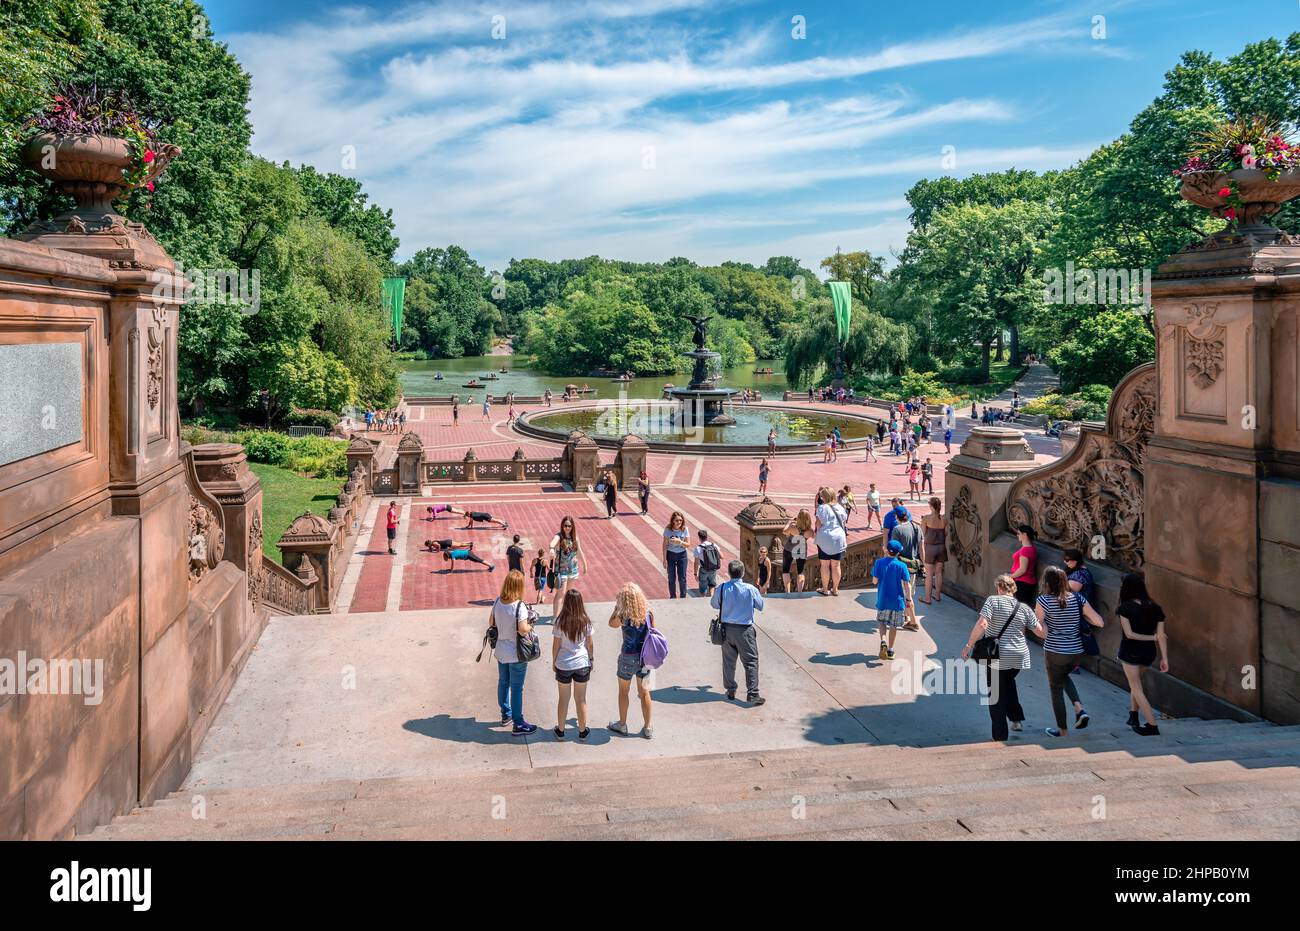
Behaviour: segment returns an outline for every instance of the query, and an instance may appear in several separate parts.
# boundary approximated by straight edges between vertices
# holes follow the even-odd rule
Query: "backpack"
[[[645,636],[641,650],[640,659],[642,665],[652,669],[661,667],[667,657],[669,649],[667,639],[653,623],[653,613],[647,616],[648,629]]]
[[[700,545],[701,555],[700,561],[702,568],[706,571],[717,571],[720,566],[720,554],[715,544],[709,542]]]

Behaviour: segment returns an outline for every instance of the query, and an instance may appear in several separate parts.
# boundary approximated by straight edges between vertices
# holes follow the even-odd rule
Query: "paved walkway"
[[[960,652],[975,613],[947,599],[922,616],[925,634],[900,632],[895,664],[877,658],[872,592],[835,598],[785,595],[770,598],[760,624],[761,689],[769,703],[756,709],[724,700],[719,649],[706,642],[710,608],[701,600],[653,602],[654,615],[671,642],[668,662],[652,676],[655,740],[613,736],[603,725],[617,715],[614,661],[620,642],[618,631],[604,625],[612,605],[588,602],[595,628],[595,668],[589,690],[591,740],[558,742],[546,729],[527,739],[514,738],[497,723],[496,666],[489,655],[474,663],[486,623],[486,608],[273,619],[197,755],[187,788],[269,785],[325,780],[444,774],[580,762],[851,744],[918,746],[986,741],[990,735],[987,710],[973,694],[937,694],[924,669]],[[1124,730],[1128,694],[1089,674],[1078,675],[1078,687],[1093,718],[1092,734]],[[1041,653],[1035,650],[1033,670],[1022,676],[1021,697],[1030,721],[1021,741],[1040,744],[1051,714]],[[525,715],[540,726],[555,725],[556,685],[545,658],[530,667],[525,686]],[[550,656],[551,635],[548,621],[539,629],[544,657]],[[639,731],[641,716],[634,702],[630,722]]]
[[[679,454],[651,454],[646,466],[653,489],[649,516],[642,516],[632,494],[620,495],[618,518],[607,520],[601,498],[554,483],[484,484],[432,487],[430,497],[396,499],[402,512],[397,556],[388,556],[382,514],[388,500],[372,502],[345,573],[336,610],[354,613],[417,610],[490,602],[500,587],[500,571],[462,562],[453,574],[444,560],[423,550],[423,540],[438,537],[475,541],[475,552],[502,568],[512,536],[519,532],[529,559],[550,542],[563,516],[574,516],[589,564],[584,589],[591,598],[612,598],[623,581],[637,581],[652,597],[668,595],[661,555],[662,530],[673,510],[682,510],[693,533],[706,528],[727,559],[735,554],[740,541],[735,516],[757,497],[757,474],[760,457],[712,457],[692,454],[688,449]],[[904,457],[881,456],[868,464],[863,450],[845,451],[835,463],[823,464],[821,454],[793,453],[773,457],[767,494],[793,512],[812,505],[818,487],[851,485],[861,506],[873,481],[884,499],[908,496]],[[560,447],[520,436],[506,423],[501,405],[495,405],[491,418],[484,418],[480,409],[463,406],[459,425],[453,425],[449,407],[411,406],[407,428],[422,438],[428,458],[460,459],[471,447],[479,459],[508,458],[520,447],[530,456],[557,456]],[[462,530],[465,521],[446,517],[431,523],[422,519],[429,503],[450,501],[464,509],[484,510],[509,522],[509,531],[486,529]],[[976,422],[959,415],[950,455],[940,441],[921,448],[921,459],[931,458],[935,466],[935,493],[943,497],[945,468]],[[1026,437],[1044,465],[1060,457],[1060,441],[1027,431]],[[850,541],[867,534],[865,511],[859,508],[850,523]],[[793,406],[838,411],[844,408],[834,404],[790,402]],[[371,435],[395,446],[398,435]],[[612,451],[602,451],[602,461],[612,461]]]

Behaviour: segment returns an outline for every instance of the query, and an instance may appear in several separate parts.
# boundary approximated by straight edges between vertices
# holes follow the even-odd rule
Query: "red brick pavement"
[[[565,513],[576,518],[589,566],[579,586],[589,600],[610,600],[624,581],[635,580],[654,598],[667,593],[660,557],[663,527],[674,507],[684,510],[693,531],[706,526],[727,559],[736,553],[740,538],[734,515],[757,497],[758,456],[700,457],[687,450],[680,454],[654,453],[647,460],[652,489],[649,520],[640,515],[633,484],[619,498],[619,518],[605,521],[603,501],[554,483],[435,488],[432,498],[402,500],[410,505],[398,605],[401,610],[458,606],[491,600],[499,589],[511,534],[519,532],[528,546],[527,565],[539,546],[546,546]],[[905,459],[881,454],[878,462],[865,463],[863,450],[843,451],[836,463],[823,463],[820,454],[789,454],[772,457],[768,494],[792,511],[811,506],[818,487],[852,485],[859,507],[849,525],[851,540],[866,533],[865,503],[869,483],[875,481],[883,499],[907,496]],[[560,447],[519,436],[505,422],[505,407],[494,404],[492,422],[485,421],[478,407],[463,406],[460,425],[452,428],[449,408],[433,406],[412,409],[408,425],[436,458],[459,459],[471,447],[479,458],[509,458],[521,445],[529,456],[558,456]],[[386,556],[382,510],[366,547],[351,558],[363,560],[350,606],[352,612],[385,610],[395,561]],[[446,571],[447,563],[421,549],[430,528],[476,542],[475,552],[501,566],[494,574],[475,564],[459,563],[456,573]],[[485,529],[462,531],[463,521],[445,518],[432,525],[418,519],[430,501],[448,501],[489,511],[511,523],[509,532]],[[921,447],[920,459],[931,458],[935,467],[935,492],[942,497],[944,470],[975,423],[960,417],[954,433],[953,454],[944,454],[942,441]],[[1059,456],[1059,443],[1027,433],[1044,464]],[[397,444],[398,435],[383,435],[384,443]],[[602,461],[612,462],[613,451],[602,450]],[[834,410],[837,405],[807,405]]]

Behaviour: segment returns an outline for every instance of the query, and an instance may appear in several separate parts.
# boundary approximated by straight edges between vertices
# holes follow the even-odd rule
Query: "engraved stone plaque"
[[[80,442],[83,436],[83,390],[82,345],[77,343],[0,344],[0,466]]]

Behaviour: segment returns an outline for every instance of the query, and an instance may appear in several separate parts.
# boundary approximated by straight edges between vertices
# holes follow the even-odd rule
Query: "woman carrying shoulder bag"
[[[1025,715],[1019,700],[1016,678],[1021,671],[1030,669],[1030,658],[1025,635],[1026,628],[1040,634],[1043,628],[1033,613],[1015,597],[1016,585],[1012,576],[1003,574],[995,581],[995,594],[986,599],[961,655],[963,659],[984,660],[993,741],[1008,740],[1008,720],[1011,730],[1022,731]],[[997,646],[992,650],[986,639],[992,639]],[[997,653],[992,657],[981,655],[990,652]]]
[[[1035,611],[1039,620],[1045,622],[1047,629],[1044,652],[1056,726],[1045,729],[1049,736],[1058,737],[1068,730],[1064,696],[1068,695],[1074,706],[1076,729],[1086,728],[1090,720],[1070,674],[1085,654],[1079,627],[1084,621],[1099,629],[1105,622],[1079,593],[1071,590],[1066,574],[1060,567],[1052,566],[1046,570],[1043,580],[1047,593],[1038,597]]]
[[[524,579],[522,573],[512,569],[506,576],[499,596],[492,607],[492,621],[497,631],[497,641],[494,654],[498,662],[498,702],[501,713],[501,724],[513,723],[512,735],[525,735],[533,733],[538,728],[525,720],[523,712],[523,692],[528,660],[536,658],[537,643],[533,630],[532,615],[524,600]]]

